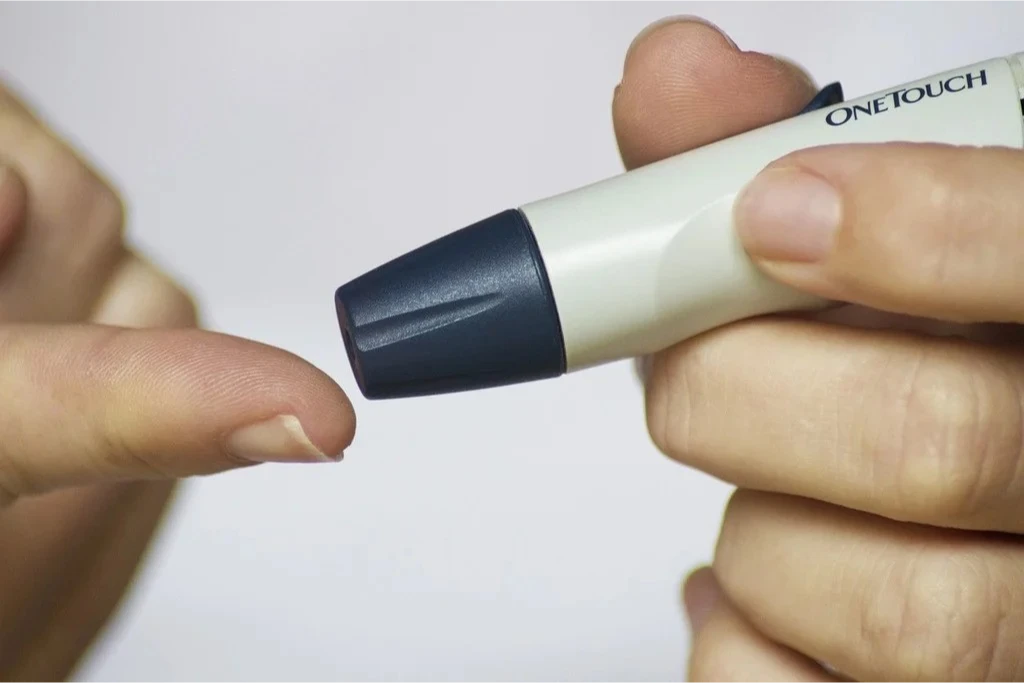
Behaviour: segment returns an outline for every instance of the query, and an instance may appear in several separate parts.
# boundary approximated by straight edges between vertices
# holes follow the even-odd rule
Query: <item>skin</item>
[[[280,415],[294,416],[310,443],[325,454],[339,454],[351,443],[356,423],[349,399],[329,377],[292,354],[257,343],[197,329],[197,308],[186,291],[124,243],[124,207],[115,190],[15,93],[0,86],[0,394],[18,399],[6,402],[0,422],[0,680],[57,680],[66,679],[122,600],[173,497],[179,479],[259,465],[269,454],[256,448],[251,436],[240,444],[228,438],[236,429]],[[310,450],[297,447],[276,453],[276,462],[311,462]]]
[[[651,438],[666,455],[735,484],[712,566],[695,570],[682,590],[694,637],[688,674],[694,680],[1004,680],[1024,677],[1024,550],[1019,540],[1024,380],[1019,232],[1024,165],[1019,152],[920,145],[884,145],[806,151],[775,163],[772,171],[813,174],[838,190],[844,202],[839,234],[818,260],[784,258],[738,226],[753,259],[767,274],[795,286],[852,304],[819,316],[746,320],[676,346],[642,363]],[[124,244],[124,209],[116,192],[15,95],[0,89],[0,391],[19,398],[0,417],[0,596],[0,676],[5,680],[55,680],[67,677],[121,600],[171,499],[177,479],[257,465],[227,445],[234,430],[281,415],[294,416],[313,448],[339,454],[353,439],[355,422],[349,400],[327,376],[285,351],[196,329],[197,311],[188,293]],[[794,114],[815,92],[808,76],[785,60],[742,51],[715,28],[691,19],[660,22],[631,45],[612,109],[623,162],[633,168]],[[280,461],[308,462],[309,450],[278,453]]]
[[[1020,680],[1024,675],[1024,515],[1019,511],[1024,488],[1024,352],[1020,343],[1024,311],[1021,227],[1024,223],[1024,155],[1019,150],[894,144],[832,147],[804,151],[774,162],[751,186],[763,188],[781,178],[809,175],[833,188],[841,198],[837,231],[818,256],[785,254],[754,233],[754,211],[742,200],[737,203],[736,228],[754,262],[769,276],[805,291],[850,304],[817,316],[771,316],[730,325],[671,348],[642,362],[650,437],[665,455],[738,486],[726,510],[714,561],[690,575],[682,592],[694,635],[687,672],[692,680]],[[815,93],[808,77],[788,62],[740,50],[715,28],[691,19],[664,21],[641,35],[630,49],[612,109],[624,164],[634,167],[794,114]],[[783,229],[798,224],[790,207],[775,216]]]

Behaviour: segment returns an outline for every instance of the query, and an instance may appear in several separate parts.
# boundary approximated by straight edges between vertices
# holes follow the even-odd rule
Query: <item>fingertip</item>
[[[323,378],[325,398],[323,413],[314,415],[305,425],[310,438],[324,453],[335,454],[342,454],[350,448],[355,438],[357,419],[353,404],[344,390],[332,379],[323,372],[319,371]]]
[[[742,50],[717,26],[697,17],[677,17],[650,25],[637,37],[627,52],[622,79],[613,100],[613,120],[622,158],[627,168],[635,168],[796,114],[813,98],[816,88],[810,76],[794,62],[766,54]]]
[[[308,438],[320,451],[332,458],[338,457],[350,447],[354,441],[357,421],[353,403],[342,387],[324,371],[290,352],[274,349],[280,356],[282,366],[279,370],[280,376],[292,377],[296,390],[292,392],[288,407],[294,408],[294,412],[299,419]]]
[[[677,15],[653,22],[638,33],[629,46],[625,56],[623,70],[625,75],[633,64],[642,64],[657,56],[659,50],[669,48],[682,42],[689,44],[696,44],[715,49],[725,48],[734,51],[739,51],[738,46],[720,27],[705,19],[694,15]]]
[[[292,352],[256,341],[219,333],[190,329],[124,330],[102,364],[118,363],[124,376],[134,377],[133,394],[142,392],[162,408],[166,419],[157,427],[191,424],[191,437],[200,452],[203,445],[220,444],[246,428],[291,418],[296,419],[304,438],[329,460],[336,460],[353,442],[356,425],[354,409],[346,393],[334,380],[316,366]],[[157,438],[149,436],[148,441],[163,444],[158,450],[168,453],[174,451],[168,445],[185,437],[172,433],[163,433]],[[270,428],[254,432],[270,444],[262,450],[277,448]],[[279,460],[288,461],[293,450],[282,446]]]

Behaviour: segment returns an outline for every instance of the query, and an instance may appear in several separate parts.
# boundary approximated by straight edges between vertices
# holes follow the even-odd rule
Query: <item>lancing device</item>
[[[594,184],[493,215],[399,257],[338,288],[335,298],[341,332],[360,391],[369,399],[411,397],[487,388],[550,378],[597,365],[653,353],[718,326],[764,314],[816,310],[832,304],[766,278],[748,258],[733,229],[733,203],[739,191],[770,162],[799,149],[837,143],[920,142],[1024,148],[1024,52],[1008,57],[992,59],[845,102],[838,82],[825,89],[797,116],[702,147]]]

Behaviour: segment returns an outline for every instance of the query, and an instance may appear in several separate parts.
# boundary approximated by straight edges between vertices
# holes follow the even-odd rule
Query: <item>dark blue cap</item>
[[[843,88],[840,82],[833,82],[821,89],[798,114],[804,114],[839,104],[844,101],[844,93]]]
[[[554,377],[563,374],[566,366],[563,336],[548,277],[531,228],[522,212],[510,209],[438,239],[369,272],[337,289],[335,297],[339,326],[360,391],[369,399],[398,398],[473,390]]]

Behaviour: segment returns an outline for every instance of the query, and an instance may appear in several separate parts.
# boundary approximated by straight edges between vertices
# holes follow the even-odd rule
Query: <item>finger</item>
[[[704,21],[693,17],[678,17],[654,24],[636,38],[627,53],[622,78],[613,98],[613,122],[622,158],[627,168],[634,168],[794,115],[807,105],[816,92],[810,77],[793,64],[768,55],[741,50],[720,30]]]
[[[792,115],[806,105],[816,92],[809,76],[798,67],[788,62],[758,53],[741,51],[720,29],[699,18],[683,16],[671,18],[651,25],[635,38],[627,53],[622,78],[613,98],[613,122],[621,157],[629,170]],[[643,382],[645,375],[645,360],[637,359],[634,370]]]
[[[824,147],[792,154],[778,161],[757,177],[737,201],[736,227],[751,255],[768,274],[784,282],[824,297],[890,311],[958,322],[1024,322],[1024,251],[1020,238],[1024,209],[1020,188],[1024,182],[1024,151],[997,148],[960,148],[941,144],[900,144]]]
[[[0,86],[0,108],[10,111],[24,118],[31,120],[39,121],[39,114],[32,108],[30,108],[25,97],[21,95],[10,82]],[[7,74],[1,74],[6,77]]]
[[[693,633],[693,641],[688,669],[688,681],[831,681],[837,680],[813,661],[787,648],[770,641],[754,629],[744,617],[724,597],[710,569],[705,568],[694,573],[686,583],[684,595]]]
[[[198,317],[196,305],[190,294],[183,289],[166,274],[136,253],[126,251],[121,262],[115,269],[91,317],[91,321],[99,324],[126,327],[194,327]]]
[[[0,151],[6,164],[16,171],[27,190],[24,226],[20,238],[7,255],[0,273],[0,319],[23,322],[63,322],[84,320],[102,291],[111,271],[121,258],[125,208],[120,198],[105,178],[28,110],[23,101],[0,85]]]
[[[715,573],[729,599],[759,632],[819,661],[827,661],[856,680],[1018,680],[1024,673],[1024,653],[1019,646],[1024,634],[1024,552],[1015,539],[897,523],[822,503],[771,494],[740,491],[728,507],[714,562]]]
[[[11,326],[3,329],[0,341],[0,394],[19,398],[0,418],[0,488],[11,497],[70,485],[141,478],[170,479],[217,472],[257,462],[310,462],[335,460],[354,436],[354,417],[350,403],[339,387],[321,372],[287,352],[240,339],[192,330],[133,330],[99,327]]]
[[[719,605],[722,596],[721,591],[711,569],[707,567],[701,567],[692,573],[685,581],[683,587],[683,601],[692,636],[696,636],[703,628],[709,617]]]
[[[4,263],[3,258],[9,246],[18,234],[26,219],[26,211],[27,199],[25,186],[15,170],[8,166],[0,166],[0,264]]]
[[[7,680],[64,680],[112,614],[131,580],[166,509],[174,481],[146,481],[70,488],[19,500],[19,504],[0,515],[0,545],[5,551],[6,562],[0,563],[0,586],[31,586],[0,601],[0,678]],[[93,320],[99,323],[129,327],[193,327],[197,321],[191,298],[166,275],[134,253],[128,252],[107,286]]]
[[[1020,502],[1024,494],[1022,398],[1024,394],[1024,357],[1015,346],[986,346],[955,338],[928,337],[894,331],[849,329],[805,321],[770,318],[738,323],[694,338],[654,357],[646,392],[648,430],[658,448],[669,456],[741,487],[804,496],[904,521],[995,531],[1024,531]],[[736,429],[736,416],[742,416],[742,429]]]
[[[4,562],[0,563],[0,586],[8,587],[0,604],[0,679],[14,681],[65,680],[116,608],[160,520],[172,487],[172,482],[135,482],[112,485],[73,488],[23,500],[0,515],[0,545],[4,550]]]

